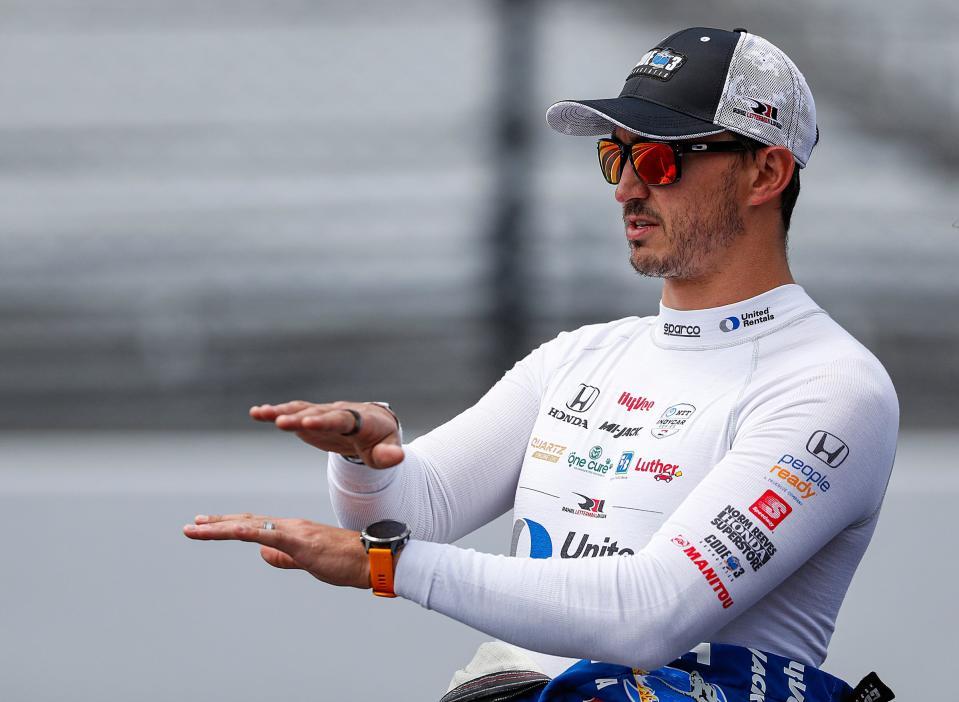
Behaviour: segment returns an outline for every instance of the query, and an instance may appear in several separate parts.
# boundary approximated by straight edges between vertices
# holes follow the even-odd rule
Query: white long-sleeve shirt
[[[894,458],[898,426],[898,402],[891,381],[879,362],[814,303],[798,285],[785,285],[743,302],[708,310],[678,311],[661,306],[658,317],[628,318],[561,334],[516,364],[476,405],[405,447],[406,459],[393,469],[375,470],[330,456],[329,481],[334,508],[342,525],[356,530],[384,517],[409,522],[413,535],[396,566],[396,593],[515,645],[551,656],[595,659],[653,670],[704,641],[731,643],[771,651],[817,667],[822,663],[846,589],[873,533]],[[515,517],[510,557],[479,553],[449,544],[512,508]],[[572,661],[537,657],[548,673],[556,674]]]

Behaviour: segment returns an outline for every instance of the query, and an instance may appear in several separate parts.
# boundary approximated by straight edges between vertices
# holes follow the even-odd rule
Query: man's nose
[[[615,198],[621,204],[633,198],[644,199],[648,198],[650,193],[648,185],[641,179],[637,175],[631,162],[627,161],[624,167],[620,182],[616,185]]]

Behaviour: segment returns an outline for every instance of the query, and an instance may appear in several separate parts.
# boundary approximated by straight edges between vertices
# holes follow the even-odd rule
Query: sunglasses
[[[738,141],[725,141],[679,144],[671,142],[639,142],[627,145],[614,138],[598,139],[597,145],[599,161],[604,177],[609,184],[615,185],[620,182],[627,158],[632,164],[636,175],[648,185],[665,185],[679,182],[681,174],[682,153],[723,153],[745,151],[746,147]]]

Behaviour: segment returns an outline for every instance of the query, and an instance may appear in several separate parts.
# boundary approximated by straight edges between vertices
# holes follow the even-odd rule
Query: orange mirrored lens
[[[631,146],[631,159],[637,174],[647,185],[663,185],[675,182],[677,170],[674,151],[669,145],[656,143],[638,143]]]
[[[622,171],[622,152],[619,144],[611,141],[600,140],[598,147],[599,160],[605,179],[611,184],[618,184]]]

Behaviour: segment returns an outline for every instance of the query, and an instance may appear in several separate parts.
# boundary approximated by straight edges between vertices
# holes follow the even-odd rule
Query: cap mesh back
[[[814,101],[805,79],[790,59],[774,45],[759,36],[744,33],[733,54],[723,93],[719,103],[714,122],[731,130],[770,145],[783,145],[791,150],[800,166],[806,165],[816,140],[816,118]]]

